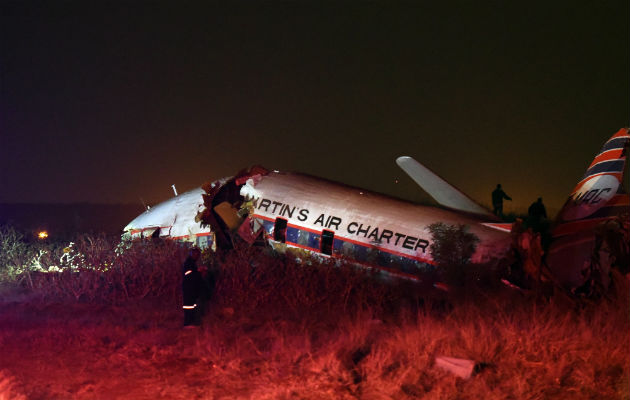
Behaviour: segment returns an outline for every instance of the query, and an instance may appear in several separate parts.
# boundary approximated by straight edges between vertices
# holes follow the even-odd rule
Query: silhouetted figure
[[[542,201],[542,197],[539,197],[536,202],[532,203],[528,209],[528,213],[529,217],[535,221],[540,221],[543,219],[547,219],[547,216],[546,209]]]
[[[205,283],[203,278],[197,267],[197,262],[201,256],[201,252],[198,248],[194,247],[190,251],[188,256],[183,265],[183,277],[182,286],[183,300],[184,322],[184,327],[189,326],[200,325],[200,318],[199,311],[201,306],[202,297],[205,292]]]
[[[503,216],[503,199],[512,200],[502,189],[501,184],[497,184],[496,189],[492,193],[493,213],[498,216]]]
[[[536,201],[532,203],[528,209],[527,226],[531,228],[535,233],[539,233],[541,236],[541,244],[545,253],[548,249],[552,238],[551,234],[550,223],[547,218],[548,218],[546,209],[540,196]]]

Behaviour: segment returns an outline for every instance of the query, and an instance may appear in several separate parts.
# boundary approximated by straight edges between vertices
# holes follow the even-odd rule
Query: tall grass
[[[302,260],[268,253],[265,249],[245,248],[227,253],[204,253],[204,259],[217,283],[201,328],[196,331],[181,331],[180,269],[186,250],[173,242],[139,242],[121,252],[116,243],[97,236],[75,241],[71,251],[58,253],[70,264],[59,272],[31,271],[32,284],[23,279],[20,284],[50,301],[36,309],[12,304],[0,313],[0,343],[5,350],[0,358],[0,371],[4,368],[6,390],[32,398],[116,398],[359,399],[566,399],[624,399],[630,397],[630,288],[626,277],[614,274],[615,287],[602,302],[586,302],[558,292],[548,297],[534,297],[494,285],[471,286],[456,296],[430,292],[427,286],[386,282],[369,271],[313,259]],[[435,358],[441,355],[475,360],[478,370],[466,381],[436,367]],[[54,368],[36,361],[49,356]],[[53,305],[61,300],[62,308]]]
[[[181,284],[180,269],[181,260],[188,250],[176,241],[146,241],[131,243],[120,242],[119,238],[102,235],[79,235],[71,243],[27,243],[17,231],[5,227],[0,233],[0,243],[3,253],[0,268],[0,282],[24,287],[36,295],[51,301],[73,301],[103,303],[109,304],[152,297],[175,303],[178,298]]]
[[[250,248],[223,254],[214,258],[212,271],[217,275],[218,283],[215,295],[216,303],[221,306],[235,308],[247,313],[254,311],[258,313],[263,311],[281,315],[286,318],[302,318],[306,315],[326,315],[355,313],[366,309],[381,310],[395,300],[404,297],[382,279],[378,279],[377,273],[345,264],[337,265],[335,260],[319,260],[315,258],[297,259],[291,256],[277,255],[260,248]]]

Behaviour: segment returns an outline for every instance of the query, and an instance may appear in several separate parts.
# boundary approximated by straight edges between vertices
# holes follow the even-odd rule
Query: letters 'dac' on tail
[[[601,237],[598,233],[608,223],[624,224],[627,229],[630,206],[630,198],[624,187],[624,172],[630,137],[628,128],[623,128],[611,137],[604,145],[587,169],[583,177],[573,190],[558,216],[553,233],[553,241],[547,256],[547,264],[559,280],[570,286],[578,286],[585,278],[579,273],[593,261],[593,257],[599,257]]]

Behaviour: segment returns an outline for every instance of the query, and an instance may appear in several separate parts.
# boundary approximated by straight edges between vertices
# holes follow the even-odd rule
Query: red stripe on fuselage
[[[192,235],[196,237],[201,237],[210,236],[211,234],[211,232],[203,232],[194,234]],[[174,240],[176,240],[190,237],[190,235],[184,235],[180,236],[170,237]]]
[[[296,243],[288,241],[286,243],[292,246],[293,246],[306,250],[319,253],[321,251],[318,249]]]
[[[429,259],[404,253],[389,249],[347,238],[335,235],[335,239],[337,239],[357,245],[361,246],[375,249],[399,256],[434,265],[433,261]],[[309,228],[293,224],[287,223],[287,226],[296,229],[303,230],[320,235],[322,234],[322,231],[319,231]],[[275,222],[275,219],[257,214],[252,214],[253,217],[262,219],[271,222]],[[321,250],[317,249],[315,251],[319,252]]]
[[[141,233],[147,230],[167,229],[169,229],[171,228],[171,226],[161,226],[159,227],[149,227],[138,229],[133,229],[128,232],[133,235],[139,233]]]

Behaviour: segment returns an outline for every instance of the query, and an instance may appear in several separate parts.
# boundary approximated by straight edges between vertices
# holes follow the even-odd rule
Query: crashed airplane
[[[479,240],[471,262],[486,263],[505,258],[513,241],[510,233],[513,224],[505,223],[428,169],[409,157],[399,157],[395,162],[443,207],[433,207],[420,205],[308,175],[267,170],[261,167],[253,167],[234,176],[213,182],[159,204],[138,216],[124,228],[125,235],[132,238],[161,237],[191,242],[201,247],[216,246],[230,249],[236,242],[266,242],[275,247],[301,249],[328,257],[338,257],[385,271],[391,274],[414,279],[426,268],[435,265],[430,253],[431,235],[428,226],[440,222],[451,225],[465,225]],[[630,210],[629,198],[622,185],[626,154],[630,137],[628,129],[624,127],[608,140],[570,196],[560,213],[553,232],[553,241],[548,253],[548,267],[565,283],[578,286],[580,278],[574,273],[591,260],[594,251],[599,251],[596,230],[605,222],[627,216]]]

